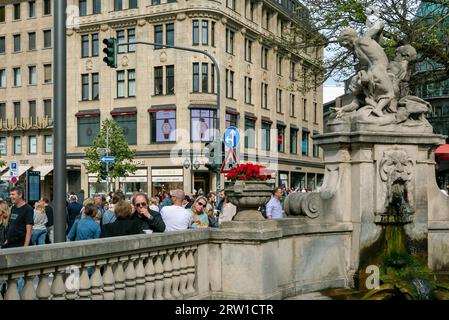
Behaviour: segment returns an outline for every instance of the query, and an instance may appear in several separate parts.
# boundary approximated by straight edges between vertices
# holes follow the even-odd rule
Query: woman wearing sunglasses
[[[207,203],[207,198],[203,196],[199,196],[194,202],[190,210],[192,213],[192,223],[190,227],[194,229],[197,228],[205,228],[209,226],[209,221],[207,213],[205,212]]]
[[[132,204],[135,209],[134,214],[136,218],[140,220],[143,230],[151,230],[154,232],[164,232],[166,227],[161,215],[159,212],[149,209],[149,200],[146,194],[142,193],[138,193],[134,195],[132,200]]]

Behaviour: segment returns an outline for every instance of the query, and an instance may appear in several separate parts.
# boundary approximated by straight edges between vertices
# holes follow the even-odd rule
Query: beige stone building
[[[313,145],[312,134],[322,133],[322,87],[304,94],[295,89],[301,82],[305,68],[312,69],[322,53],[309,51],[295,54],[280,45],[280,37],[290,25],[301,21],[301,17],[292,13],[297,4],[293,1],[271,1],[231,0],[213,1],[119,0],[69,0],[67,42],[68,95],[67,99],[68,175],[68,191],[84,190],[88,194],[106,191],[106,183],[96,183],[96,178],[87,173],[83,165],[84,150],[96,136],[102,120],[113,117],[124,130],[131,148],[138,150],[135,161],[139,169],[134,175],[114,182],[129,194],[140,189],[153,194],[160,190],[179,187],[189,192],[194,189],[213,190],[216,184],[215,175],[210,173],[204,165],[206,160],[202,151],[206,142],[222,136],[224,129],[232,125],[240,129],[242,137],[238,150],[240,162],[249,160],[266,164],[276,171],[276,184],[314,189],[322,183],[324,169],[319,149]],[[44,65],[51,62],[51,51],[38,46],[37,53],[28,59],[25,52],[16,54],[8,47],[4,56],[22,59],[0,64],[8,73],[8,84],[5,90],[0,88],[0,102],[5,101],[7,105],[6,119],[11,118],[14,96],[21,95],[23,104],[34,98],[43,104],[45,89],[51,99],[51,91],[40,78],[44,76]],[[141,44],[120,47],[117,69],[109,68],[102,60],[104,56],[102,39],[115,36],[119,42],[143,41],[205,50],[214,57],[220,70],[221,96],[219,110],[217,106],[218,75],[211,60],[204,55],[170,48],[155,48]],[[16,88],[11,85],[13,69],[16,65],[26,70],[31,60],[39,67],[36,97],[32,97],[30,88]],[[16,0],[6,4],[6,23],[0,23],[0,37],[4,35],[12,46],[14,30],[26,30],[27,18],[14,22],[11,18]],[[49,165],[41,148],[44,142],[38,142],[38,155],[23,154],[32,167]],[[42,15],[43,1],[36,0],[37,23],[31,25],[51,24],[51,18]],[[7,139],[7,159],[16,156],[12,153],[13,131],[2,130]],[[31,1],[21,1],[24,16]],[[20,130],[22,137],[32,134],[32,130]],[[35,129],[41,141],[45,131]],[[46,27],[40,27],[36,31],[39,36]],[[25,27],[9,28],[14,23]],[[29,141],[23,138],[23,147]],[[21,115],[29,116],[23,109]],[[222,174],[221,185],[225,182]],[[215,131],[219,122],[219,132]]]

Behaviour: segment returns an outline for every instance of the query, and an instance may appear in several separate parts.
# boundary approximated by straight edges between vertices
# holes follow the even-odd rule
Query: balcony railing
[[[53,118],[47,117],[36,117],[33,122],[33,117],[27,117],[3,119],[0,118],[0,131],[12,131],[23,130],[42,129],[53,128]]]

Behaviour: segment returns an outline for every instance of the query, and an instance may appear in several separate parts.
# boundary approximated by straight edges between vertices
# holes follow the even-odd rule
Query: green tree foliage
[[[137,169],[136,165],[132,164],[132,161],[135,155],[135,150],[130,149],[126,139],[123,133],[123,131],[113,119],[105,119],[102,123],[101,129],[91,146],[86,151],[86,155],[88,162],[84,164],[88,173],[93,173],[97,174],[97,181],[101,181],[100,176],[102,162],[100,162],[100,155],[97,151],[98,148],[106,148],[107,144],[106,142],[107,128],[109,128],[109,143],[110,155],[115,157],[115,161],[112,165],[112,170],[109,171],[109,176],[114,178],[127,176],[134,173]]]
[[[362,33],[366,31],[367,9],[371,7],[377,9],[381,19],[385,21],[385,28],[383,34],[384,40],[382,44],[389,56],[393,56],[396,48],[405,44],[410,44],[415,47],[420,56],[416,66],[427,64],[427,68],[418,68],[421,73],[412,75],[411,84],[428,83],[449,79],[449,0],[429,0],[425,1],[409,0],[302,0],[303,7],[296,10],[307,10],[307,20],[298,26],[293,26],[284,37],[284,45],[294,49],[304,51],[327,46],[323,64],[323,75],[318,79],[325,80],[331,76],[338,80],[345,80],[354,73],[354,58],[353,54],[340,46],[337,39],[338,35],[347,27],[351,27]],[[304,41],[298,41],[299,37]]]

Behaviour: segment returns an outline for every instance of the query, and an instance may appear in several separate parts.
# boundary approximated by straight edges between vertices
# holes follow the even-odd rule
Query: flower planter
[[[258,209],[266,204],[271,198],[273,188],[272,184],[265,181],[237,181],[235,182],[225,184],[225,192],[231,203],[237,206],[239,211],[233,220],[238,221],[252,221],[263,220],[265,219]]]

